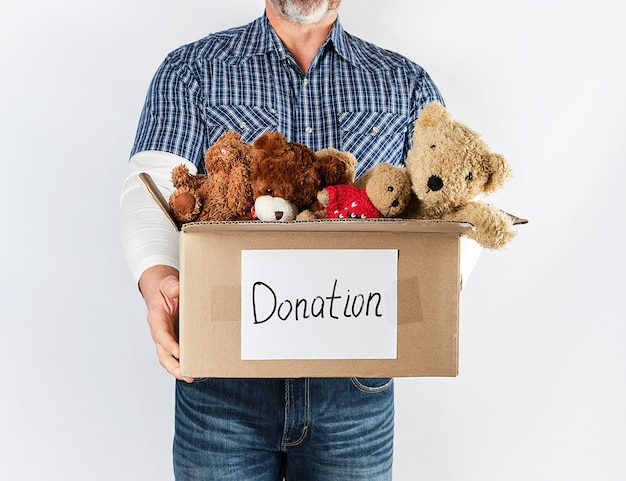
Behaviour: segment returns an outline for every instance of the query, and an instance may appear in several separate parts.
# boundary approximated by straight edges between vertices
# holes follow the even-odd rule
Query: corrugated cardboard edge
[[[460,234],[474,228],[471,224],[454,221],[406,219],[361,219],[355,220],[322,219],[310,221],[274,222],[254,221],[214,222],[201,222],[184,224],[180,231],[185,233],[215,231],[226,232],[240,231],[251,232],[345,232],[386,232],[392,229],[397,232],[449,233]]]

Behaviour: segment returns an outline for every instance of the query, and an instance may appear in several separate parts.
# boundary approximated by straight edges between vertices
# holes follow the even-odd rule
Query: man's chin
[[[329,6],[329,0],[324,0],[308,2],[303,2],[296,0],[269,0],[280,15],[291,22],[306,25],[311,25],[321,22],[331,14]]]

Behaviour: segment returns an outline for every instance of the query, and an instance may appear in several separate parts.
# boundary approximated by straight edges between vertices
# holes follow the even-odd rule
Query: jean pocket
[[[197,378],[193,378],[193,380],[192,384],[198,384],[203,383],[209,380],[211,378],[203,377],[199,377]],[[188,384],[190,384],[185,381],[182,381],[183,383]]]
[[[392,386],[393,382],[393,378],[362,378],[352,377],[351,380],[353,385],[359,390],[363,392],[373,394],[383,392],[387,390]]]

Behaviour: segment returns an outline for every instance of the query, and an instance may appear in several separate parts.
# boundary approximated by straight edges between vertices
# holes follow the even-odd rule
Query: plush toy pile
[[[425,106],[415,124],[413,143],[406,160],[406,168],[382,162],[355,181],[356,158],[351,153],[330,149],[315,152],[304,145],[289,141],[279,132],[266,132],[250,145],[242,140],[236,131],[225,132],[208,150],[205,157],[205,169],[208,175],[192,175],[183,164],[171,171],[175,190],[169,199],[173,217],[181,223],[196,221],[237,221],[241,220],[284,221],[322,219],[358,219],[388,217],[399,217],[411,219],[437,219],[472,223],[475,229],[466,234],[485,248],[496,249],[504,247],[515,235],[512,217],[497,208],[476,199],[479,195],[489,194],[503,187],[511,175],[511,169],[504,157],[491,151],[477,133],[454,119],[442,105],[436,102]]]
[[[251,150],[251,181],[254,204],[254,217],[266,221],[293,221],[300,212],[305,210],[317,212],[323,209],[317,200],[317,193],[327,186],[353,181],[356,164],[354,156],[331,149],[326,149],[317,153],[305,146],[294,142],[288,142],[284,135],[276,132],[266,132],[253,143]]]

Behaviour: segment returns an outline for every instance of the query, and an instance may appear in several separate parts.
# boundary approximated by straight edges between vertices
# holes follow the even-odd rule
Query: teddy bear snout
[[[434,175],[432,175],[428,180],[427,184],[429,189],[432,191],[437,191],[442,189],[444,184],[443,183],[442,179],[438,176]]]
[[[264,195],[258,197],[255,201],[255,214],[258,219],[262,221],[290,221],[295,219],[298,213],[298,208],[290,202],[282,198],[268,195]]]

